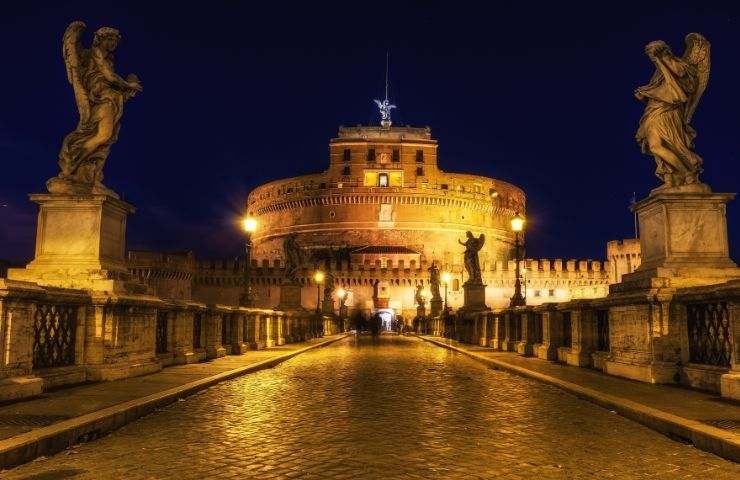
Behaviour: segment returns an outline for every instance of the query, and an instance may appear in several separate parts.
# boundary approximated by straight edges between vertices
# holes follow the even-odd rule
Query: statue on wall
[[[332,297],[334,290],[334,276],[331,271],[327,271],[325,275],[323,293],[323,297],[325,301],[333,301]]]
[[[423,285],[421,284],[417,284],[415,294],[415,301],[417,305],[417,307],[424,307],[426,302],[425,301],[423,294]]]
[[[481,270],[479,258],[479,252],[482,248],[485,242],[485,235],[481,234],[477,239],[470,230],[466,232],[467,238],[466,242],[458,241],[461,245],[465,246],[464,263],[469,278],[467,283],[474,284],[482,284]]]
[[[105,27],[96,30],[91,49],[82,47],[81,37],[87,26],[82,21],[75,21],[68,26],[63,37],[63,54],[68,80],[72,86],[80,118],[76,129],[65,137],[59,156],[60,175],[46,183],[51,193],[69,193],[111,192],[102,185],[104,166],[112,145],[117,141],[124,103],[143,89],[136,75],[131,74],[125,79],[114,72],[113,54],[121,38],[120,33],[113,28]]]
[[[428,270],[430,277],[430,290],[432,295],[432,299],[437,301],[441,300],[440,285],[440,274],[439,270],[434,261],[433,261],[431,265]]]
[[[643,153],[652,155],[656,162],[656,174],[664,183],[660,189],[699,183],[698,177],[702,170],[702,158],[693,151],[696,134],[690,123],[699,101],[707,86],[710,68],[710,43],[699,33],[689,33],[685,38],[686,47],[682,57],[675,56],[668,45],[662,41],[651,41],[645,48],[646,55],[657,66],[649,84],[636,89],[635,96],[646,105],[636,136],[637,141]]]
[[[301,248],[296,241],[298,235],[294,233],[286,236],[283,242],[283,247],[285,258],[285,282],[291,284],[298,284],[297,274],[302,262],[303,253]]]

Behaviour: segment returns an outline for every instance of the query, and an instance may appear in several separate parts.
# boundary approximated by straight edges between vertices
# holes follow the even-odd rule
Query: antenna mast
[[[386,61],[385,84],[385,99],[381,101],[377,99],[374,100],[379,109],[381,117],[381,126],[386,129],[391,127],[392,123],[391,118],[391,110],[397,106],[390,104],[388,96],[389,96],[389,52],[387,49],[386,54]]]

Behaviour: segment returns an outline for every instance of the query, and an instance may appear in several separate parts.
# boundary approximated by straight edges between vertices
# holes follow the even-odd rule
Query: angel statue
[[[284,239],[283,247],[285,258],[285,281],[289,284],[297,284],[298,282],[297,276],[299,267],[301,266],[302,262],[303,253],[301,248],[296,241],[297,235],[295,233],[287,235]]]
[[[656,174],[665,184],[658,188],[667,188],[700,183],[698,177],[702,170],[702,158],[693,151],[696,133],[690,123],[699,101],[707,85],[710,68],[710,44],[705,37],[697,33],[689,33],[685,38],[686,49],[682,57],[675,56],[668,45],[662,41],[651,41],[645,48],[645,53],[655,65],[656,69],[649,84],[636,89],[635,96],[646,105],[636,136],[637,141],[643,153],[653,155],[657,163]]]
[[[479,252],[483,247],[485,240],[484,234],[481,234],[477,239],[471,231],[466,231],[467,239],[465,242],[457,240],[460,244],[466,247],[464,254],[464,262],[465,268],[468,274],[469,278],[467,283],[474,284],[482,284],[481,269],[479,259]]]
[[[430,288],[433,300],[437,301],[441,299],[440,288],[440,274],[439,269],[433,260],[432,263],[428,270],[430,277]]]
[[[68,80],[72,86],[80,118],[76,129],[65,137],[59,156],[60,175],[47,183],[50,192],[68,193],[73,192],[111,192],[102,185],[103,168],[111,147],[117,140],[124,103],[143,89],[136,75],[131,74],[125,79],[116,74],[113,67],[113,53],[122,37],[116,29],[105,27],[98,29],[95,33],[91,49],[82,47],[81,37],[87,26],[82,21],[75,21],[68,26],[63,37],[63,53]]]
[[[383,100],[374,99],[374,101],[378,107],[381,115],[381,125],[387,128],[391,126],[391,110],[398,107],[395,105],[391,104],[387,98]]]

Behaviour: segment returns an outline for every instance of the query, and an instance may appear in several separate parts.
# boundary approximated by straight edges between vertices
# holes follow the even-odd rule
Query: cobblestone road
[[[486,368],[465,357],[414,338],[386,337],[375,343],[371,338],[350,339],[296,357],[280,366],[223,383],[137,421],[101,439],[4,473],[7,478],[43,479],[260,478],[407,478],[412,479],[527,478],[667,478],[740,479],[740,466],[673,440],[548,385]]]

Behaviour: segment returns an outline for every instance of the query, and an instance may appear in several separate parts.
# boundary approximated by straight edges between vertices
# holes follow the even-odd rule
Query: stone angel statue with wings
[[[141,91],[142,87],[136,75],[131,74],[125,79],[114,72],[113,55],[121,37],[116,29],[105,27],[96,30],[91,49],[84,48],[80,39],[87,26],[79,20],[68,25],[63,37],[63,54],[68,80],[72,86],[80,118],[76,129],[65,137],[59,156],[60,175],[47,184],[51,192],[76,193],[105,190],[102,184],[103,175],[102,171],[111,147],[117,141],[124,103]]]
[[[689,33],[685,38],[686,47],[682,57],[675,56],[668,45],[662,41],[651,41],[645,48],[645,52],[656,68],[649,84],[636,89],[635,96],[646,105],[636,136],[637,141],[643,153],[652,155],[656,162],[656,174],[663,182],[662,188],[679,187],[685,185],[699,184],[698,176],[702,171],[702,158],[693,151],[696,134],[690,123],[699,101],[707,86],[710,68],[710,44],[706,38],[697,33]]]

